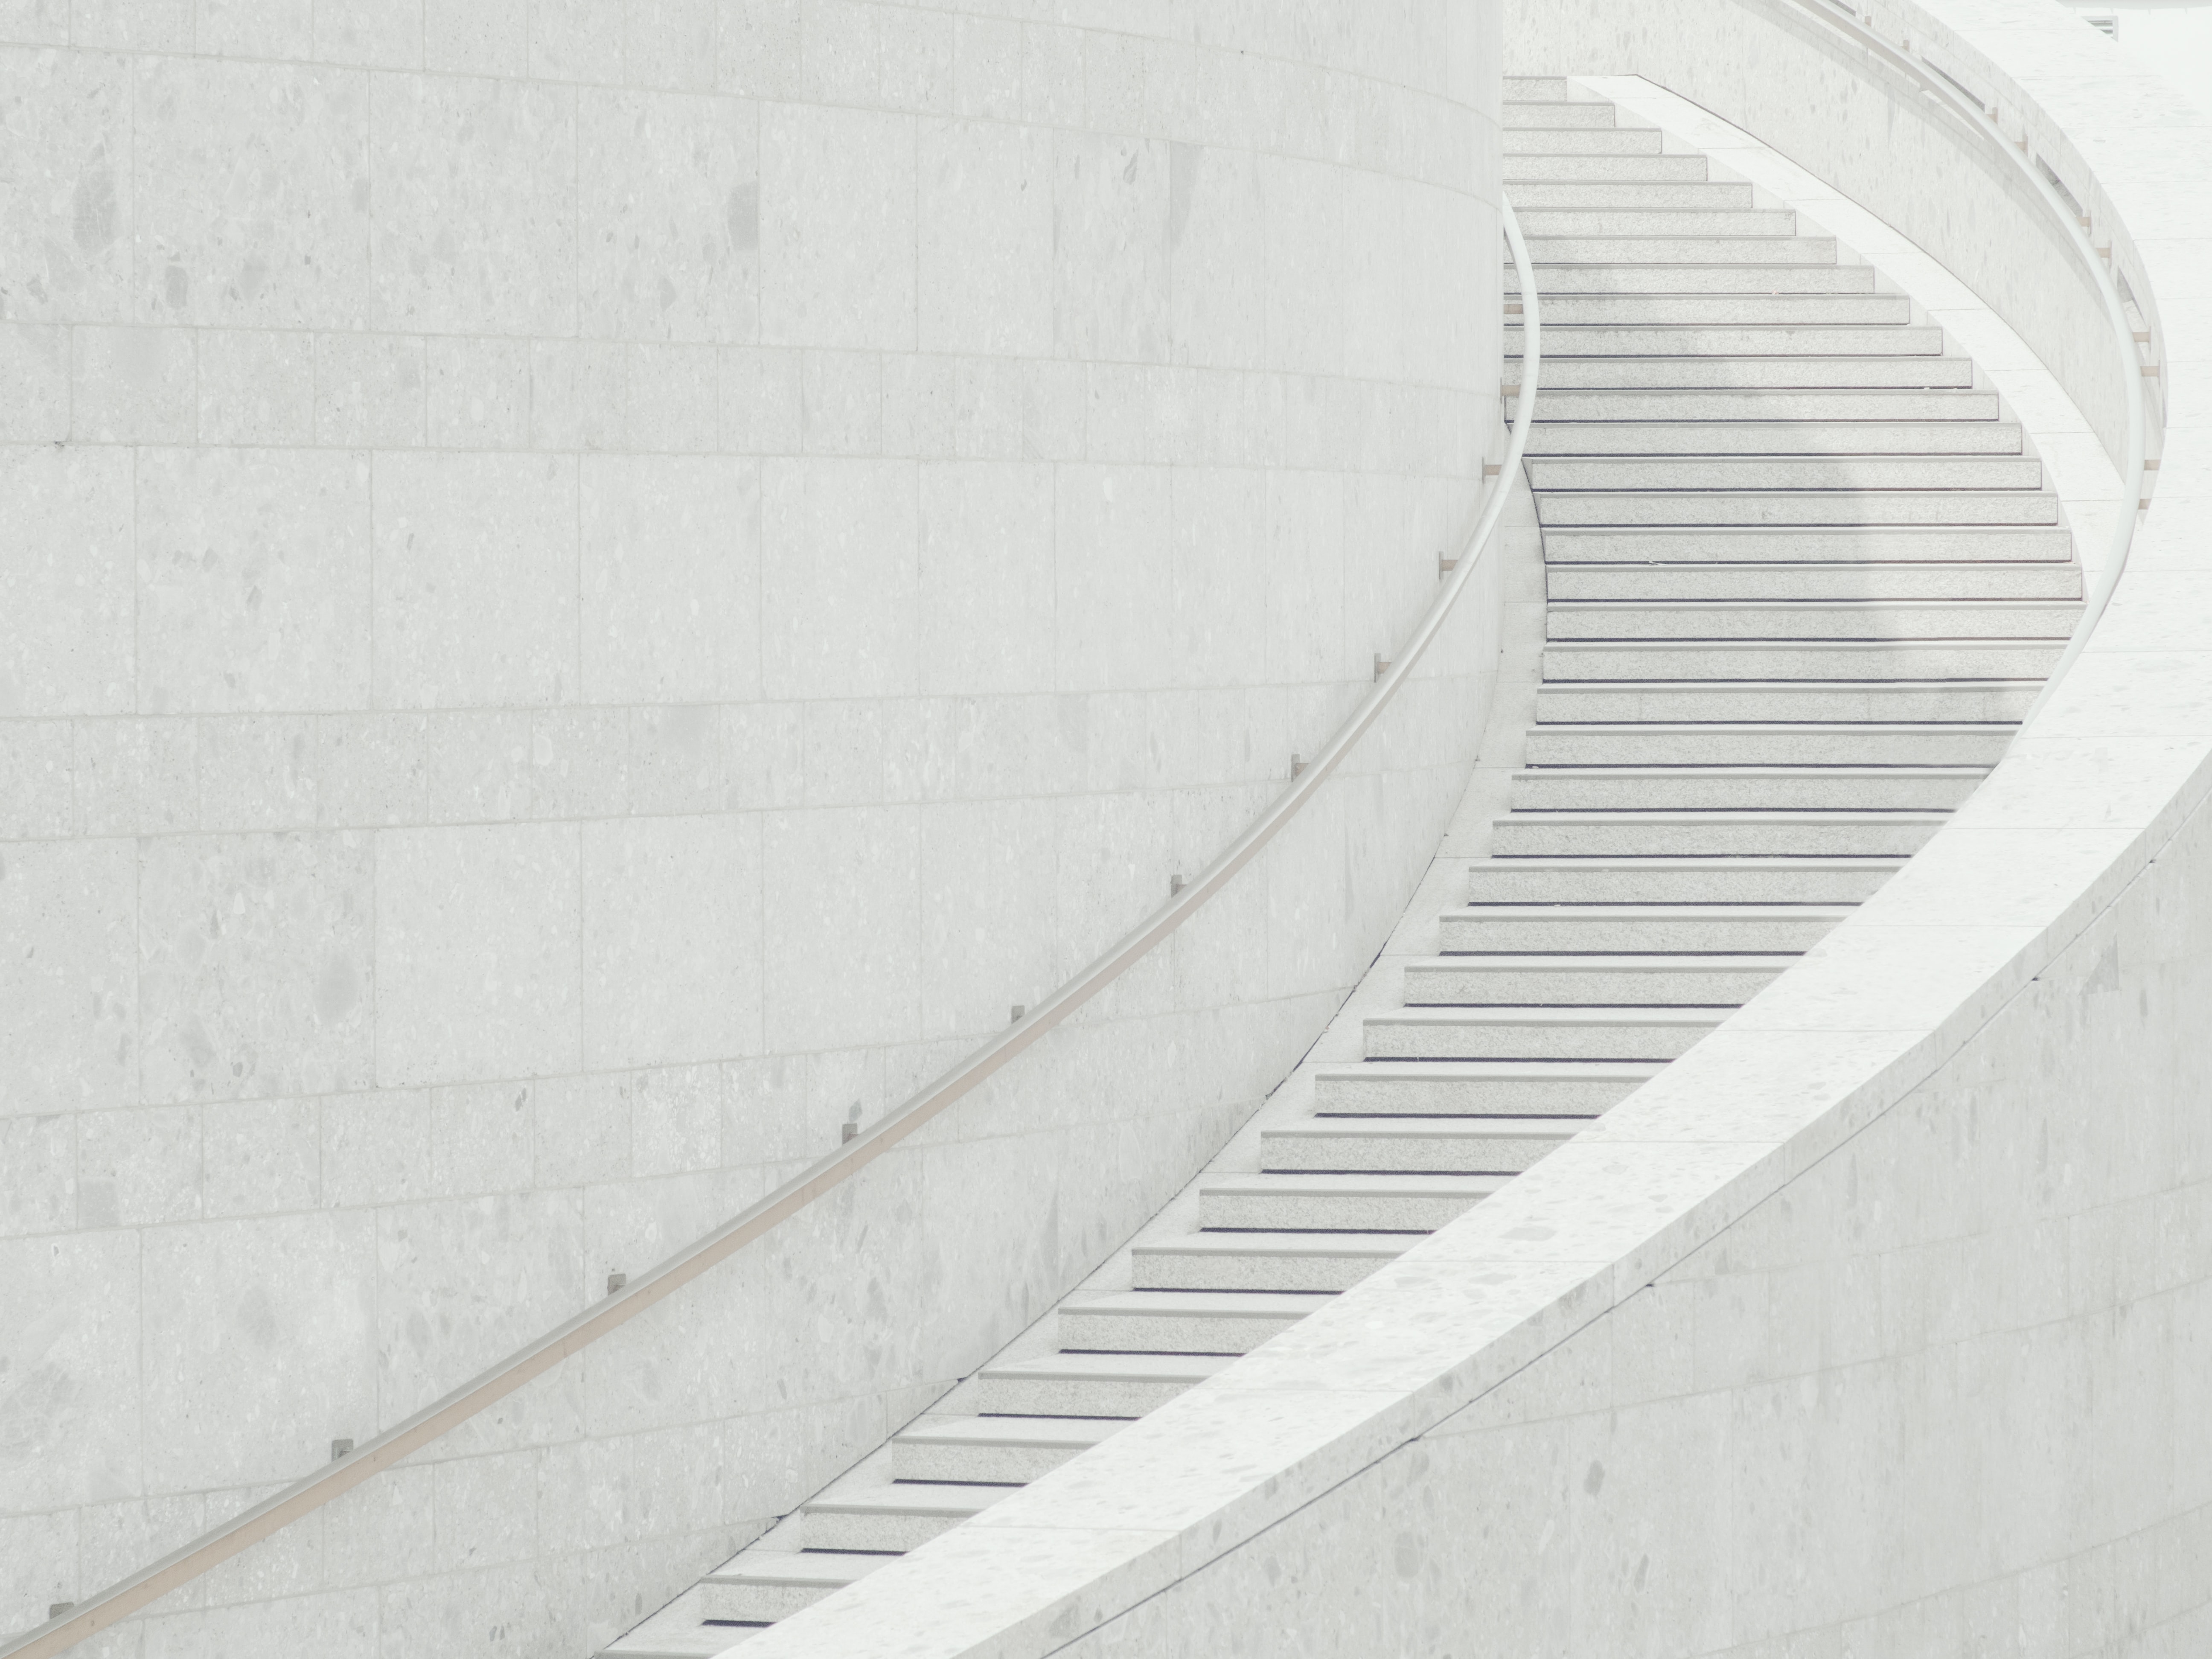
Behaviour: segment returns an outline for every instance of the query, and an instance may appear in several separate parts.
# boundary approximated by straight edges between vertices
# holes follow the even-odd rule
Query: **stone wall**
[[[892,3],[31,0],[0,10],[0,1628],[32,1626],[402,1417],[717,1222],[930,1077],[1145,914],[1235,833],[1331,730],[1429,601],[1498,431],[1497,6]],[[422,1457],[237,1560],[88,1652],[581,1652],[752,1535],[1036,1315],[1172,1193],[1293,1063],[1379,945],[1461,793],[1495,665],[1495,593],[1475,595],[1393,714],[1285,841],[1093,1011],[812,1214]]]
[[[2066,11],[2033,0],[1881,0],[1880,22],[1996,106],[2004,136],[2064,176],[2141,310],[2129,363],[2067,235],[1990,200],[1982,182],[2003,153],[1788,0],[1538,0],[1508,9],[1508,70],[1519,74],[1642,74],[1758,137],[1876,220],[1912,228],[1953,310],[1968,282],[2063,382],[2105,364],[2063,460],[2089,472],[2136,385],[2150,385],[2154,489],[2111,605],[2069,674],[1969,799],[1881,890],[1708,1036],[1565,1146],[1283,1334],[977,1516],[753,1638],[758,1659],[1127,1659],[1164,1652],[1343,1658],[1592,1654],[1824,1659],[1861,1654],[2179,1659],[2212,1650],[2212,1446],[2203,1380],[2212,1336],[2212,435],[2205,244],[2212,221],[2212,125]]]

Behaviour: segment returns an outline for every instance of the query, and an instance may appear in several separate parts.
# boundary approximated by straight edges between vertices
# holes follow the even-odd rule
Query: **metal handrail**
[[[2136,352],[2134,330],[2112,271],[2096,249],[2080,213],[2032,159],[2026,140],[2008,140],[1990,109],[1915,52],[1912,40],[1891,41],[1842,0],[1791,0],[1796,6],[1913,80],[1973,131],[1990,141],[2027,180],[2069,237],[2099,290],[2111,322],[2124,384],[2128,426],[2122,475],[2124,495],[2116,506],[2109,555],[2066,646],[2020,723],[2023,732],[2040,715],[2083,651],[2106,610],[2127,564],[2139,512],[2143,508],[2148,427],[2144,367]]]
[[[843,1182],[992,1075],[1075,1012],[1184,922],[1273,840],[1302,809],[1389,704],[1433,641],[1466,586],[1500,519],[1525,451],[1540,362],[1537,292],[1525,243],[1510,203],[1501,203],[1504,231],[1521,281],[1523,344],[1518,404],[1504,461],[1455,564],[1416,629],[1348,718],[1287,788],[1245,831],[1169,902],[1019,1020],[852,1139],[735,1218],[397,1425],[142,1570],[1,1647],[0,1659],[43,1659],[105,1629],[412,1454],[659,1302]]]

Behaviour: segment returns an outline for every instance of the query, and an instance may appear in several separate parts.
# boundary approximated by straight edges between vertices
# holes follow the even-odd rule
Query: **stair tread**
[[[892,1436],[894,1443],[941,1445],[1013,1445],[1053,1447],[1086,1447],[1097,1443],[1127,1424],[1127,1419],[1001,1416],[920,1419]]]
[[[866,1553],[814,1551],[762,1551],[739,1559],[727,1566],[704,1576],[700,1582],[710,1585],[744,1585],[776,1584],[807,1587],[841,1587],[853,1582],[894,1558]]]
[[[1593,781],[1651,779],[1673,781],[1686,775],[1710,779],[1806,777],[1882,780],[1902,775],[1917,778],[1978,779],[1987,775],[1989,767],[1940,764],[1835,765],[1744,764],[1722,763],[1656,766],[1607,764],[1523,767],[1513,775],[1548,779],[1564,778]]]
[[[1555,1063],[1513,1060],[1380,1060],[1317,1066],[1314,1074],[1317,1079],[1372,1081],[1407,1080],[1545,1081],[1601,1080],[1653,1075],[1661,1068],[1649,1062],[1592,1060]],[[1610,914],[1600,909],[1592,914]]]
[[[1526,972],[1582,971],[1595,973],[1651,973],[1754,971],[1778,971],[1802,952],[1729,953],[1662,953],[1633,954],[1544,951],[1520,953],[1465,952],[1407,959],[1406,968],[1430,973],[1459,973],[1473,975]]]
[[[1855,906],[1750,904],[1736,905],[1654,903],[1605,905],[1545,905],[1469,904],[1442,913],[1453,920],[1470,918],[1625,921],[1702,921],[1796,920],[1824,916],[1839,921],[1850,916]],[[1460,959],[1458,952],[1431,960],[1447,962]]]
[[[1217,1372],[1226,1362],[1219,1358],[1198,1356],[1116,1355],[1054,1353],[1028,1359],[987,1365],[977,1376],[992,1379],[1180,1382],[1194,1385]]]
[[[1516,1006],[1488,1007],[1449,1008],[1408,1006],[1366,1015],[1366,1023],[1446,1025],[1553,1025],[1563,1027],[1594,1026],[1708,1025],[1718,1023],[1718,1017],[1711,1011],[1662,1007],[1613,1010],[1604,1006],[1558,1007],[1547,1006]]]
[[[1185,1315],[1199,1317],[1278,1320],[1286,1317],[1303,1317],[1334,1292],[1153,1291],[1077,1293],[1062,1302],[1060,1311],[1084,1315],[1165,1316]]]
[[[1256,1196],[1296,1195],[1400,1197],[1486,1195],[1503,1187],[1507,1177],[1481,1175],[1377,1173],[1356,1175],[1259,1172],[1250,1174],[1201,1178],[1200,1193]]]
[[[1136,1253],[1295,1258],[1356,1256],[1387,1261],[1402,1254],[1412,1241],[1406,1232],[1320,1232],[1278,1230],[1241,1231],[1194,1233],[1160,1239],[1134,1246]]]
[[[910,1514],[963,1518],[975,1515],[997,1499],[980,1495],[977,1486],[947,1483],[902,1482],[832,1497],[812,1499],[802,1506],[805,1513],[847,1515]]]

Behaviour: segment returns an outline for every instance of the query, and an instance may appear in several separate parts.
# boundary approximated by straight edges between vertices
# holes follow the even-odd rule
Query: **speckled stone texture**
[[[2076,395],[2106,454],[2121,450],[2129,376],[2154,365],[2152,496],[2113,602],[2075,669],[1980,788],[1883,889],[1704,1040],[1568,1145],[1296,1326],[1016,1494],[747,1643],[758,1659],[1133,1659],[1162,1653],[1340,1659],[1612,1655],[1797,1659],[1931,1654],[2033,1659],[2192,1659],[2212,1648],[2212,1446],[2203,1380],[2212,1346],[2212,443],[2207,423],[2212,131],[2175,90],[2124,64],[2075,15],[2029,0],[1879,0],[1862,11],[1996,106],[2004,131],[2058,171],[2136,295],[2138,361],[2124,364],[2066,237],[1988,186],[2000,158],[1965,156],[1911,82],[1887,80],[1786,0],[1537,0],[1510,8],[1508,67],[1519,75],[1579,74],[1628,107],[1636,72],[1765,138],[1820,183],[1918,237],[1955,295],[1970,283]],[[2086,465],[2074,433],[2053,465]]]
[[[0,0],[0,1632],[34,1625],[404,1415],[722,1219],[933,1075],[1136,921],[1234,835],[1326,737],[1422,611],[1498,450],[1498,5],[1087,0],[1051,8],[815,0]],[[581,1654],[724,1557],[1034,1318],[1171,1194],[1302,1053],[1381,943],[1462,793],[1497,665],[1497,595],[1478,592],[1389,719],[1281,846],[1081,1019],[814,1214],[436,1448],[178,1595],[85,1654]]]

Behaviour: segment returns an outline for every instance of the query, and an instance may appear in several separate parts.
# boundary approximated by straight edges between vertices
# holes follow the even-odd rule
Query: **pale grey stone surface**
[[[2201,1013],[2212,970],[2203,511],[2199,258],[2211,139],[2176,95],[2111,64],[2065,14],[2003,0],[1900,0],[1876,8],[1940,63],[1986,88],[2035,150],[2067,161],[2129,270],[2161,375],[2157,490],[2112,610],[2050,708],[1920,857],[1729,1022],[1560,1152],[1278,1339],[1030,1486],[748,1644],[768,1656],[1588,1653],[1724,1654],[1740,1659],[1862,1653],[2194,1656],[2212,1639],[2212,1454],[2197,1381],[2212,1332],[2212,1154]],[[1991,277],[1990,305],[2051,356],[2053,381],[2102,374],[2073,426],[2069,506],[2096,507],[2094,442],[2116,440],[2110,335],[2080,283],[2053,284],[2048,234],[1996,235],[1954,173],[1899,164],[1930,139],[1838,57],[1792,7],[1749,0],[1716,33],[1709,8],[1601,3],[1516,7],[1516,69],[1646,70],[1767,131],[1834,185],[1928,230],[1933,251]],[[1943,301],[1946,330],[1976,329],[1970,295]]]
[[[1232,836],[1330,731],[1427,601],[1496,441],[1494,17],[1487,6],[1207,9],[1093,0],[1047,17],[840,1],[0,0],[0,1631],[97,1589],[404,1414],[738,1209],[938,1073],[1151,908]],[[451,1439],[82,1650],[88,1654],[586,1650],[694,1577],[923,1406],[1116,1247],[1281,1076],[1369,961],[1456,800],[1482,722],[1497,619],[1472,610],[1304,825],[1110,998],[824,1212]]]

